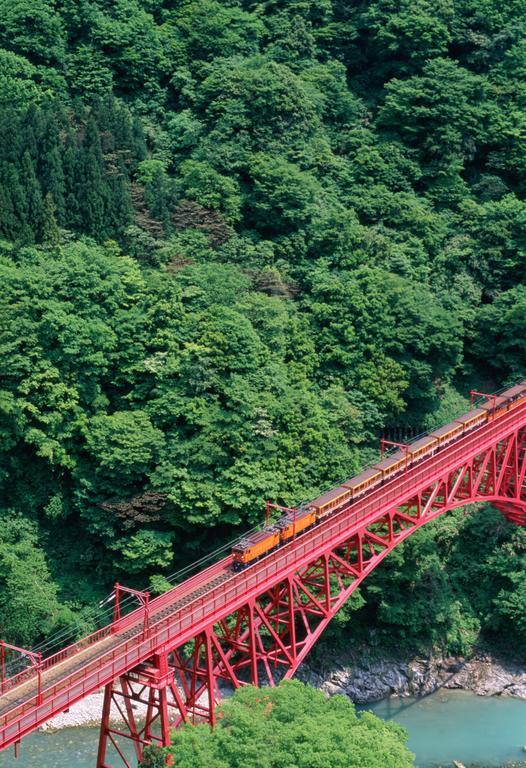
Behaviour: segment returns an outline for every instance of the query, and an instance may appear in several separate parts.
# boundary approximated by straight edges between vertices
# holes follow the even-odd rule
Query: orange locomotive
[[[280,534],[279,530],[276,526],[272,526],[250,534],[236,543],[232,549],[233,564],[234,570],[241,570],[249,564],[256,561],[262,556],[267,554],[275,549],[280,544]]]
[[[308,529],[317,522],[315,511],[312,507],[304,508],[287,512],[281,518],[277,520],[276,525],[280,531],[280,542],[284,543],[300,533]]]
[[[445,447],[463,436],[526,402],[526,379],[518,384],[502,392],[497,396],[490,396],[485,403],[410,444],[405,451],[399,450],[358,475],[343,482],[341,486],[331,489],[298,510],[290,510],[272,525],[245,537],[232,548],[233,570],[241,570],[308,529],[326,516],[341,510],[359,498]]]

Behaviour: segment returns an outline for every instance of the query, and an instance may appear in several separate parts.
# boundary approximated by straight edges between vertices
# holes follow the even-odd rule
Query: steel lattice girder
[[[164,709],[159,703],[156,716],[161,724],[160,744],[169,745],[169,730],[184,722],[215,721],[215,706],[221,699],[223,687],[234,689],[247,684],[274,686],[280,679],[291,677],[330,621],[360,583],[394,547],[427,522],[458,506],[485,501],[493,503],[514,523],[526,525],[526,429],[521,429],[440,474],[402,503],[389,507],[379,516],[364,523],[348,537],[329,547],[283,579],[279,578],[234,611],[214,619],[189,642],[164,649],[164,663],[154,658],[151,665],[167,670]],[[128,728],[127,737],[141,743],[142,734],[133,726]],[[101,742],[115,735],[103,722]],[[107,764],[99,761],[97,768],[110,768]],[[114,690],[110,686],[106,695],[110,696]]]
[[[4,688],[0,701],[0,750],[19,741],[53,716],[102,687],[110,685],[108,698],[118,696],[123,687],[115,681],[127,680],[131,691],[146,668],[158,670],[146,687],[166,688],[167,705],[158,717],[165,742],[170,725],[186,720],[205,719],[213,722],[215,705],[224,686],[236,687],[252,681],[272,684],[281,677],[290,677],[344,601],[392,548],[429,520],[457,506],[482,501],[493,502],[513,523],[526,524],[525,459],[526,403],[465,436],[346,507],[328,516],[319,524],[240,573],[232,574],[228,557],[149,603],[149,624],[140,609],[42,662],[42,694],[38,693],[37,677],[29,670],[15,687]],[[99,760],[99,768],[109,763],[106,758]],[[107,727],[102,740],[108,745]]]

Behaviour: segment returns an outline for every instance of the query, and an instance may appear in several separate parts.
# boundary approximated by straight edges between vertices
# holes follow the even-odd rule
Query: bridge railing
[[[111,625],[108,625],[79,640],[58,652],[42,660],[41,665],[41,671],[46,671],[51,667],[75,655],[90,646],[111,635]],[[35,667],[29,667],[3,680],[0,686],[0,695],[6,693],[22,683],[36,676]]]
[[[80,625],[60,630],[45,641],[31,648],[30,652],[39,653],[43,659],[43,669],[46,669],[70,657],[79,651],[101,639],[100,633],[105,631],[108,626],[115,632],[134,624],[139,611],[136,607],[122,615],[118,624],[111,620],[111,607],[103,608],[114,600],[114,592],[92,609],[88,618],[99,626],[90,635],[75,639],[74,629],[79,629]],[[173,587],[150,602],[150,606],[156,611],[169,602],[176,589],[197,579],[201,580],[223,559],[226,552],[230,552],[232,546],[244,536],[258,529],[258,525],[239,537],[222,545],[214,551],[195,561],[166,577]],[[35,673],[32,667],[20,669],[20,661],[11,663],[5,665],[5,687],[0,680],[0,695],[27,680]],[[125,598],[121,603],[121,607],[127,603],[127,609],[133,601],[132,598]]]
[[[372,522],[379,509],[383,510],[402,502],[408,492],[415,493],[421,484],[423,489],[430,481],[430,476],[443,472],[509,434],[520,415],[524,422],[525,408],[521,407],[514,412],[484,427],[482,436],[479,430],[471,433],[443,453],[436,454],[376,491],[349,514],[349,508],[328,519],[326,525],[312,530],[269,556],[255,567],[234,576],[227,582],[194,599],[174,616],[163,617],[152,624],[150,638],[130,638],[102,655],[43,690],[45,718],[76,701],[138,663],[165,644],[174,641],[184,643],[221,612],[230,611],[233,603],[241,596],[246,601],[253,592],[292,568],[300,567],[302,560],[312,555],[314,549],[322,550],[348,534],[355,523],[366,524],[368,520]],[[30,719],[36,723],[40,716],[33,697],[25,702],[17,704],[0,718],[3,741],[32,729]],[[174,596],[174,590],[160,597],[170,603]],[[29,710],[34,710],[29,721],[26,714]]]
[[[41,670],[46,671],[79,653],[89,647],[111,636],[117,632],[121,632],[128,628],[132,627],[142,620],[143,612],[142,608],[137,608],[119,619],[118,622],[112,622],[42,660]],[[154,621],[156,612],[157,613],[176,599],[185,595],[181,593],[181,588],[187,589],[195,589],[208,580],[218,568],[219,563],[215,563],[192,577],[186,582],[177,586],[157,597],[150,603],[150,612]],[[0,687],[0,696],[36,676],[34,667],[29,667],[4,680]]]

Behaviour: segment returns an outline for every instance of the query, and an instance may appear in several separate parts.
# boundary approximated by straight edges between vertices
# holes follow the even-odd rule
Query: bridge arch
[[[244,603],[230,615],[222,617],[194,639],[194,651],[191,655],[174,654],[171,659],[176,676],[191,689],[209,693],[205,714],[213,723],[213,703],[219,699],[220,687],[205,680],[220,681],[237,687],[248,682],[273,685],[279,678],[291,678],[337,612],[353,592],[396,546],[429,521],[458,507],[478,503],[491,503],[508,519],[517,524],[526,525],[526,494],[524,489],[526,466],[526,428],[510,418],[508,423],[495,426],[484,435],[472,435],[445,451],[402,474],[355,506],[351,506],[326,524],[324,543],[314,530],[301,539],[305,545],[303,555],[288,567],[272,570],[272,561],[282,561],[285,551],[295,549],[292,543],[265,559],[269,563],[267,577],[260,588],[251,592],[249,578]],[[180,721],[204,709],[195,710],[196,696],[189,700],[191,710],[179,714]]]
[[[457,499],[433,513],[415,520],[415,524],[396,531],[396,512],[393,516],[393,536],[389,538],[389,521],[383,520],[383,530],[376,530],[374,542],[380,546],[378,539],[384,540],[384,546],[368,559],[363,555],[364,567],[361,574],[335,594],[334,581],[331,590],[331,608],[320,620],[300,653],[285,673],[284,678],[289,679],[294,676],[300,665],[341,608],[359,586],[383,561],[392,551],[397,546],[425,525],[441,516],[461,507],[479,504],[492,504],[506,519],[515,524],[526,526],[526,500],[514,499],[501,495],[478,495],[472,497]],[[329,553],[329,574],[341,573],[342,563],[338,560],[335,567],[333,553]],[[354,551],[355,562],[358,562],[357,542],[355,538],[349,542]],[[362,549],[371,540],[365,532],[362,538]],[[344,549],[347,558],[349,553],[345,542]],[[323,583],[323,594],[327,591],[327,584]]]
[[[226,687],[235,688],[248,683],[273,685],[282,677],[291,677],[344,602],[392,549],[429,521],[457,507],[480,502],[493,503],[510,522],[526,526],[526,403],[455,441],[385,483],[239,573],[232,573],[230,557],[222,560],[148,604],[149,622],[144,607],[44,661],[38,677],[29,675],[4,688],[0,701],[0,749],[15,743],[54,715],[104,686],[105,692],[97,768],[112,768],[128,764],[117,748],[111,764],[107,751],[119,734],[132,740],[139,758],[146,743],[170,744],[170,729],[185,721],[206,720],[215,722],[215,707]],[[125,723],[119,730],[111,726],[109,717],[112,700],[122,711]],[[145,722],[137,723],[132,702],[144,702],[147,712]]]

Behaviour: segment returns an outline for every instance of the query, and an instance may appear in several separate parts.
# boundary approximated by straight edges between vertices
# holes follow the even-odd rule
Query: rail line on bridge
[[[19,743],[23,737],[88,695],[105,688],[97,767],[131,766],[121,750],[121,738],[132,739],[138,760],[146,743],[170,744],[170,729],[184,722],[205,719],[215,723],[215,706],[226,688],[235,688],[249,683],[274,685],[281,677],[291,677],[337,611],[357,587],[394,547],[430,520],[458,506],[483,501],[492,502],[511,522],[526,525],[526,400],[512,410],[459,439],[339,511],[239,573],[234,573],[228,556],[164,594],[142,607],[10,680],[4,681],[0,701],[0,749]],[[117,728],[110,723],[110,703],[116,703],[125,724]],[[138,723],[132,704],[137,701],[146,704],[146,721]]]

